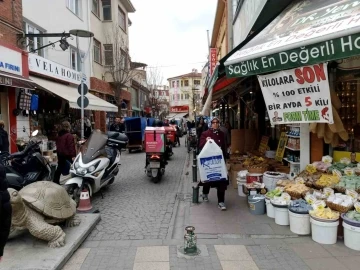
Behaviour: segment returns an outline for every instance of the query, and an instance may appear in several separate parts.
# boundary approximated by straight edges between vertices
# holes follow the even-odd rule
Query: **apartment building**
[[[201,110],[201,97],[202,73],[200,73],[195,69],[193,69],[192,72],[166,79],[168,80],[170,91],[169,90],[170,97],[170,116],[175,117],[182,116],[189,114],[189,119],[194,119],[194,108],[197,115]]]
[[[23,30],[27,37],[20,40],[24,49],[29,52],[29,65],[30,79],[39,85],[34,93],[39,97],[39,107],[36,114],[29,115],[29,129],[38,129],[50,139],[54,138],[61,122],[68,119],[76,130],[81,130],[81,114],[78,102],[79,96],[78,87],[83,79],[89,89],[91,85],[90,80],[92,68],[92,56],[93,46],[91,37],[78,37],[68,34],[73,30],[83,30],[89,33],[91,29],[90,20],[93,1],[70,0],[60,1],[34,0],[23,0]],[[105,122],[99,117],[99,113],[112,112],[117,112],[117,106],[116,106],[90,93],[86,94],[89,103],[85,108],[85,115],[91,122],[95,128],[100,128],[100,123]],[[106,131],[105,126],[101,129]]]
[[[106,113],[106,121],[111,122],[115,114],[120,114],[124,116],[132,116],[131,101],[131,92],[129,91],[133,77],[131,70],[135,67],[131,64],[129,45],[129,27],[132,25],[127,14],[135,12],[135,8],[130,0],[91,0],[90,24],[91,30],[94,34],[91,64],[90,89],[95,95],[112,103],[119,107],[118,113]],[[99,113],[99,117],[105,118],[105,113]]]

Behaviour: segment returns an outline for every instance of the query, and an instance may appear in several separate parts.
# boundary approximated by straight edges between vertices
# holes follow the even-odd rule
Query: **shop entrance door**
[[[9,125],[8,106],[8,98],[7,89],[4,87],[0,86],[0,120],[4,121],[5,123],[5,130],[9,132]]]

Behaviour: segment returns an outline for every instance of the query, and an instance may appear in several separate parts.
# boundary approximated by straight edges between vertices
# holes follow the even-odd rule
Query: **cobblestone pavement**
[[[222,222],[216,234],[210,232],[198,234],[198,246],[201,252],[198,256],[186,256],[179,251],[183,243],[183,228],[179,234],[173,234],[170,229],[179,218],[190,215],[190,209],[186,210],[180,207],[183,202],[190,204],[189,199],[184,199],[191,189],[191,185],[179,185],[187,182],[191,183],[191,173],[192,157],[187,161],[187,154],[184,147],[174,149],[175,153],[167,168],[166,177],[158,184],[153,184],[145,175],[143,170],[144,162],[144,153],[124,154],[123,159],[120,179],[104,192],[104,199],[97,195],[93,201],[93,205],[100,210],[103,219],[84,243],[74,254],[62,270],[99,270],[103,269],[120,270],[231,270],[239,269],[254,270],[341,270],[345,269],[352,270],[359,269],[360,259],[360,252],[348,249],[340,239],[336,245],[321,245],[313,241],[310,236],[300,237],[296,235],[285,233],[281,226],[273,227],[277,230],[271,234],[261,231],[261,235],[248,232],[247,227],[254,227],[255,217],[251,215],[242,215],[244,230],[237,234],[231,231]],[[227,212],[215,211],[208,214],[216,220],[216,215],[220,215],[228,223],[235,223],[223,217],[229,214],[234,215],[242,206],[235,207],[235,202],[232,207],[230,201],[232,195],[229,190],[228,197],[230,208]],[[176,203],[176,193],[186,193],[182,195]],[[263,222],[264,216],[256,216],[259,222]],[[185,217],[185,226],[189,219]]]
[[[174,153],[166,168],[165,174],[160,182],[156,184],[152,183],[150,178],[146,176],[144,172],[145,160],[145,152],[134,153],[123,152],[119,175],[115,182],[103,191],[103,199],[100,194],[95,195],[92,202],[94,208],[99,209],[102,219],[89,236],[87,240],[118,240],[165,239],[167,235],[171,218],[173,213],[175,200],[183,169],[186,156],[186,150],[184,146],[174,148]]]

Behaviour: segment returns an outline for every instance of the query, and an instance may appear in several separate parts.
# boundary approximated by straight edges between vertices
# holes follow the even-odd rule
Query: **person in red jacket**
[[[71,127],[70,123],[67,120],[62,123],[62,128],[59,132],[56,142],[58,161],[58,166],[55,172],[54,179],[54,183],[60,184],[60,178],[61,174],[65,175],[68,174],[69,169],[72,162],[76,155],[76,151],[75,147],[74,138],[72,134],[70,133]]]
[[[218,146],[222,149],[224,159],[226,156],[226,142],[224,133],[219,129],[220,125],[220,120],[215,116],[211,121],[211,127],[209,130],[202,132],[200,139],[199,146],[201,150],[209,139],[213,139]],[[201,183],[198,185],[203,186],[203,192],[202,196],[204,201],[208,203],[208,195],[210,191],[210,188],[217,188],[218,206],[221,210],[226,210],[225,199],[225,192],[230,181],[219,180],[221,181],[214,181],[206,183]]]

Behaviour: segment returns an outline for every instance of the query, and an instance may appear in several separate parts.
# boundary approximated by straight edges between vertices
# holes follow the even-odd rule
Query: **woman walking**
[[[199,146],[201,150],[209,139],[213,139],[216,144],[222,149],[224,160],[226,156],[226,145],[225,140],[224,133],[219,129],[220,125],[219,119],[216,117],[211,120],[211,128],[208,130],[201,133]],[[222,180],[218,181],[203,183],[198,184],[203,187],[202,197],[205,202],[208,202],[208,195],[210,191],[210,188],[217,188],[218,206],[221,210],[226,210],[225,199],[225,192],[229,184],[229,180]]]
[[[76,151],[75,147],[74,138],[72,134],[70,133],[71,127],[70,123],[67,120],[62,123],[62,129],[59,131],[57,140],[56,141],[58,160],[58,166],[55,172],[54,179],[54,183],[60,184],[60,178],[61,174],[65,175],[68,174],[68,170],[72,162],[76,155]]]
[[[5,246],[9,235],[11,223],[12,210],[10,202],[10,196],[8,190],[7,191],[8,186],[6,178],[6,173],[5,168],[1,163],[0,165],[0,262],[1,262]]]

